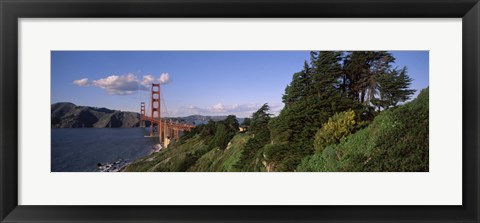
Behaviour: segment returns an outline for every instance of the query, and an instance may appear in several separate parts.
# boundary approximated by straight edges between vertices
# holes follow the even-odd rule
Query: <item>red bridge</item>
[[[179,123],[178,120],[174,122],[171,119],[161,118],[160,88],[160,84],[152,83],[150,98],[150,117],[146,113],[145,106],[145,102],[141,102],[140,115],[140,127],[145,128],[145,123],[146,121],[150,122],[150,137],[160,137],[160,143],[166,148],[170,142],[171,139],[179,139],[179,132],[189,131],[195,127],[195,125],[188,124],[184,123]],[[156,134],[155,131],[155,125],[156,127]]]

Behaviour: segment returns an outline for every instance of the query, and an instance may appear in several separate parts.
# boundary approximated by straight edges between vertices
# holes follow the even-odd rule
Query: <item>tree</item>
[[[415,90],[409,88],[413,79],[407,75],[407,68],[405,67],[400,70],[396,69],[393,69],[388,72],[386,72],[379,76],[378,81],[379,86],[378,88],[380,97],[372,100],[372,104],[376,106],[379,110],[397,106],[401,102],[408,101],[415,91]]]
[[[267,104],[263,104],[257,111],[252,114],[251,124],[250,131],[254,133],[261,133],[267,131],[268,131],[268,123],[270,119],[271,114],[267,112],[269,112],[270,108]]]
[[[308,92],[311,87],[312,83],[311,70],[307,62],[305,60],[304,62],[304,67],[302,71],[298,72],[293,75],[292,82],[285,88],[285,92],[283,96],[282,97],[282,102],[286,105],[284,106],[288,106],[291,104],[299,101],[303,99],[307,96]]]
[[[368,69],[368,60],[365,52],[359,51],[354,51],[348,53],[344,60],[343,64],[344,72],[346,79],[346,83],[343,84],[346,85],[346,90],[348,97],[352,98],[353,100],[360,101],[360,93],[362,90],[362,85],[361,83],[362,77],[366,76]]]
[[[271,133],[271,145],[268,150],[273,160],[278,163],[287,162],[287,157],[278,154],[284,154],[284,150],[289,148],[290,157],[296,157],[293,159],[288,158],[289,168],[303,157],[313,153],[313,143],[316,133],[334,114],[350,110],[354,111],[359,117],[357,121],[369,120],[373,119],[374,109],[371,105],[371,101],[378,95],[378,77],[388,71],[395,58],[390,53],[383,51],[356,51],[352,52],[336,51],[318,51],[310,53],[310,63],[305,62],[302,70],[294,74],[291,82],[287,87],[283,96],[284,107],[278,117],[271,119],[269,126]]]
[[[311,147],[315,133],[334,113],[344,111],[350,109],[357,109],[357,105],[342,92],[341,86],[344,75],[342,67],[342,59],[345,52],[339,51],[323,51],[319,52],[311,52],[311,67],[305,61],[304,69],[293,76],[291,84],[287,88],[284,95],[284,100],[285,106],[280,113],[278,117],[271,121],[270,128],[272,132],[272,139],[273,143],[300,143],[303,148],[307,151],[313,151]]]
[[[251,122],[251,119],[249,118],[244,118],[244,119],[241,125],[244,126],[250,126]]]
[[[342,53],[341,51],[323,51],[318,53],[315,61],[313,61],[313,65],[314,69],[312,69],[313,83],[313,87],[309,93],[312,94],[316,94],[317,96],[321,96],[321,94],[330,93],[340,93],[340,79],[343,73],[341,64],[340,64]]]
[[[217,147],[219,147],[219,149],[224,150],[227,146],[230,141],[235,135],[239,130],[239,126],[238,121],[234,115],[229,115],[225,120],[216,122],[215,125],[215,132],[212,140],[210,145],[212,148]]]
[[[372,52],[369,52],[370,56],[370,62],[369,75],[368,75],[362,79],[363,85],[365,87],[364,92],[362,96],[362,100],[365,96],[364,103],[369,105],[371,100],[374,99],[377,92],[378,84],[378,80],[377,82],[379,76],[384,74],[390,69],[391,65],[390,63],[394,62],[395,58],[391,54],[384,51],[376,51]]]
[[[253,137],[248,140],[241,154],[240,158],[235,167],[242,171],[258,171],[262,166],[262,158],[263,148],[270,140],[270,132],[268,128],[268,124],[272,115],[269,112],[270,108],[267,104],[263,104],[257,111],[252,114],[250,129],[250,132],[254,134]]]
[[[226,126],[227,126],[229,130],[235,133],[235,132],[239,131],[239,124],[237,119],[235,115],[229,115],[224,121]]]
[[[367,106],[369,105],[372,99],[374,99],[377,94],[378,84],[378,78],[390,69],[392,64],[396,59],[389,53],[385,51],[353,51],[346,56],[344,62],[344,70],[348,84],[348,95],[352,98]]]
[[[201,138],[205,139],[206,141],[210,140],[214,136],[216,129],[216,122],[210,119],[207,124],[201,125],[199,127],[195,128],[195,132],[196,131],[199,131]],[[197,130],[196,130],[197,128],[199,129]]]
[[[271,144],[268,148],[268,152],[270,161],[274,161],[278,167],[287,168],[291,170],[300,162],[303,157],[313,153],[313,140],[316,133],[323,123],[327,122],[329,117],[338,112],[344,111],[356,106],[352,99],[346,97],[341,88],[341,84],[343,79],[342,58],[344,52],[338,51],[323,51],[319,52],[312,52],[310,66],[304,62],[304,69],[293,77],[290,86],[301,86],[292,91],[292,88],[286,90],[285,96],[300,95],[301,92],[301,97],[285,101],[285,106],[277,117],[270,121],[269,126],[271,133]],[[288,156],[280,155],[285,153],[288,149]],[[308,78],[301,78],[301,74]],[[306,74],[308,70],[309,75]]]

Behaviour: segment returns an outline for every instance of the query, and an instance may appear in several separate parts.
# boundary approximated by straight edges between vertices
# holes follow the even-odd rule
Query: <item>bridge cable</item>
[[[167,114],[167,116],[171,118],[167,108],[165,100],[162,94],[161,101],[162,101],[165,108],[165,110]]]

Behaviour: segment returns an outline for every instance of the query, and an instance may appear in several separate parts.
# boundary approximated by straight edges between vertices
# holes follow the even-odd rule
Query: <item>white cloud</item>
[[[155,79],[153,75],[144,75],[140,81],[135,74],[131,73],[125,75],[112,75],[105,78],[97,79],[99,80],[88,81],[88,78],[85,78],[73,81],[73,84],[84,87],[87,86],[92,86],[100,88],[105,90],[108,94],[117,95],[127,95],[132,94],[140,90],[149,91],[151,85]],[[158,81],[159,83],[164,84],[168,83],[170,79],[168,73],[162,73]]]
[[[84,78],[82,79],[81,79],[73,81],[73,84],[80,86],[87,86],[89,85],[88,80],[88,78]]]
[[[95,86],[103,89],[107,91],[108,94],[124,95],[131,94],[139,90],[139,84],[137,79],[136,76],[130,73],[130,74],[120,76],[116,75],[112,75],[106,78],[104,78],[97,80],[93,80],[91,84],[93,86]]]
[[[225,110],[225,106],[223,104],[219,103],[217,105],[216,103],[213,107],[213,110],[216,111],[217,111],[221,112]]]
[[[144,77],[143,75],[143,79],[140,83],[142,90],[149,90],[151,85],[152,82],[153,84],[154,79],[153,75],[145,75]]]
[[[167,84],[170,80],[170,78],[169,73],[162,73],[160,76],[160,78],[158,80],[159,83],[162,84]]]
[[[221,115],[235,115],[238,117],[249,117],[263,105],[259,103],[239,104],[228,104],[218,103],[210,106],[200,107],[192,105],[185,107],[179,108],[175,115],[179,116],[198,115],[220,116]],[[271,111],[269,112],[274,115],[278,115],[279,109],[280,111],[283,105],[270,105]]]

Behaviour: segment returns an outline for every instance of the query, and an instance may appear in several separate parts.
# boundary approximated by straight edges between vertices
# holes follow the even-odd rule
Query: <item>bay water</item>
[[[97,171],[97,164],[103,164],[124,160],[131,162],[138,158],[149,155],[159,142],[158,136],[157,138],[144,137],[149,134],[149,128],[75,128],[61,129],[51,128],[51,172],[90,172]]]

